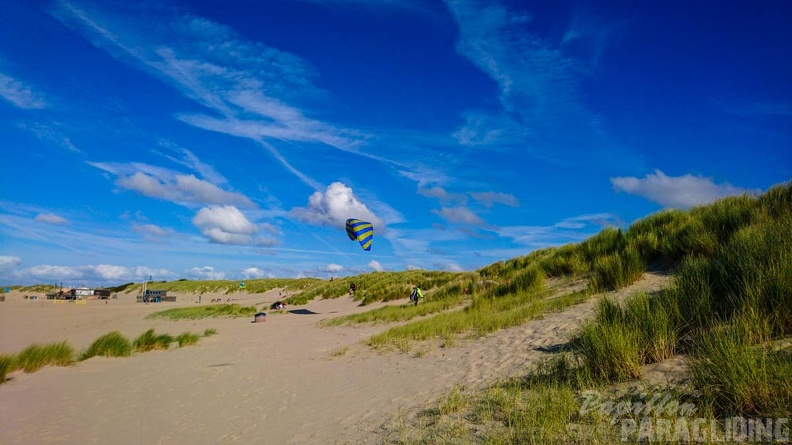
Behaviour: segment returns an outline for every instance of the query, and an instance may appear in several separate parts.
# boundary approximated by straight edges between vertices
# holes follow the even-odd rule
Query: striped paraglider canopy
[[[370,251],[373,240],[373,225],[369,222],[363,221],[359,219],[351,218],[346,221],[346,232],[351,241],[357,240],[365,251]]]

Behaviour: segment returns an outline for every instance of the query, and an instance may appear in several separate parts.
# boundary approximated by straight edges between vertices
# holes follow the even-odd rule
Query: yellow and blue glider
[[[357,240],[365,251],[370,251],[373,240],[373,228],[372,223],[352,218],[346,221],[346,232],[351,241]]]

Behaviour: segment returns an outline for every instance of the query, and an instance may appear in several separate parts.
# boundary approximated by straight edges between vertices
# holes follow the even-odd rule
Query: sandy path
[[[448,349],[437,348],[419,358],[412,354],[383,354],[362,350],[358,343],[385,326],[316,328],[317,320],[370,309],[357,307],[357,303],[345,298],[319,301],[294,309],[296,313],[270,315],[266,323],[251,324],[247,319],[201,320],[197,322],[162,322],[163,326],[140,320],[150,307],[129,308],[128,335],[137,335],[148,326],[170,333],[181,333],[180,323],[193,323],[193,331],[213,326],[220,333],[188,348],[146,353],[123,359],[95,358],[68,368],[48,368],[33,374],[15,373],[12,380],[0,386],[0,443],[5,444],[106,444],[213,444],[250,443],[283,444],[382,443],[379,427],[398,411],[407,411],[431,402],[455,384],[474,386],[524,370],[547,353],[536,349],[564,342],[581,321],[593,314],[593,300],[539,320]],[[25,331],[19,314],[11,321],[5,313],[10,307],[0,306],[0,324],[14,323],[16,332]],[[656,286],[658,280],[649,275],[623,292]],[[91,327],[83,327],[88,342],[109,329],[104,325],[90,336]],[[331,357],[333,352],[348,346],[353,353],[340,357]],[[67,315],[60,315],[58,323],[73,322]],[[271,295],[262,296],[262,301],[277,299]]]

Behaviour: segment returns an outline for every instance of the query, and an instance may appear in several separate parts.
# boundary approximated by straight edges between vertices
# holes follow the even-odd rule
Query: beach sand
[[[70,367],[49,367],[31,374],[16,371],[0,388],[0,443],[5,444],[363,444],[382,443],[386,436],[382,428],[395,417],[425,408],[456,384],[472,388],[524,371],[544,357],[592,315],[597,298],[556,314],[476,340],[463,340],[450,349],[431,344],[419,345],[410,353],[372,351],[361,342],[388,326],[317,327],[320,320],[372,309],[377,305],[362,307],[348,297],[315,301],[289,309],[290,313],[270,313],[265,323],[252,323],[253,318],[184,321],[144,320],[146,314],[167,308],[195,305],[196,296],[181,296],[187,303],[138,304],[131,295],[123,295],[120,300],[92,300],[83,305],[23,300],[21,295],[12,292],[0,306],[0,353],[15,353],[35,342],[67,340],[78,349],[84,349],[99,336],[115,329],[133,338],[150,328],[173,335],[189,330],[200,334],[207,328],[216,328],[219,334],[203,339],[195,346],[133,355],[128,358],[93,358]],[[269,303],[278,300],[278,289],[260,295],[236,294],[240,304]],[[621,294],[659,287],[658,277],[649,274]],[[232,296],[203,294],[203,306],[213,298],[236,298]]]

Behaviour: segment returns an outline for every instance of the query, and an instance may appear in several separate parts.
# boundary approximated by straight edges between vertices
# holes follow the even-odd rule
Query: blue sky
[[[12,0],[0,3],[0,156],[0,283],[115,284],[153,276],[154,280],[327,276],[411,269],[470,270],[544,247],[579,241],[609,225],[622,226],[662,208],[687,208],[728,195],[759,192],[792,177],[792,2],[628,2],[337,0],[227,1],[51,1]],[[342,223],[351,216],[375,223],[375,241],[369,253],[347,238]]]

